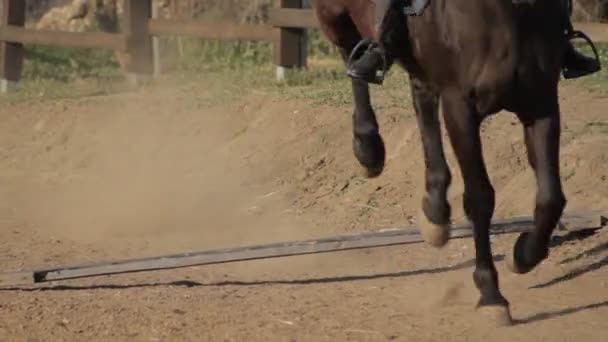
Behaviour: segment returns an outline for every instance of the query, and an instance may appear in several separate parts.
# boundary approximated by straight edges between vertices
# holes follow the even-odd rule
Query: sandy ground
[[[131,93],[66,100],[4,101],[0,113],[0,263],[4,272],[8,271],[294,239],[309,238],[407,225],[413,221],[419,206],[423,169],[419,137],[411,109],[389,109],[379,113],[389,155],[385,175],[372,181],[363,178],[350,149],[350,106],[316,106],[260,90],[228,95],[221,81],[206,80],[204,84],[188,82],[161,84]],[[604,341],[608,328],[605,320],[608,310],[608,230],[586,238],[556,243],[550,258],[529,275],[517,276],[507,272],[503,258],[511,250],[514,236],[500,237],[493,242],[504,295],[511,301],[516,326],[496,330],[473,310],[478,297],[471,278],[474,251],[472,240],[453,241],[441,252],[422,245],[395,247],[71,281],[28,288],[0,290],[0,341],[484,341]],[[606,127],[608,100],[569,85],[563,91],[564,128],[562,153],[563,177],[570,209],[608,208],[608,133]],[[530,215],[536,186],[526,162],[520,127],[512,115],[504,114],[491,119],[484,127],[485,153],[498,198],[496,216]],[[455,177],[451,195],[457,221],[462,219],[461,200],[462,184],[450,147],[448,153]]]

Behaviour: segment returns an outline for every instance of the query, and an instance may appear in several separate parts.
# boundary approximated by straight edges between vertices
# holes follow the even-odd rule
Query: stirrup
[[[382,55],[382,69],[377,72],[373,77],[373,79],[366,79],[352,70],[352,65],[368,51],[378,46],[378,43],[370,39],[363,39],[358,43],[356,44],[349,56],[347,60],[347,75],[352,78],[359,79],[366,81],[370,83],[379,84],[383,83],[385,74],[388,69],[388,64],[386,56]]]
[[[601,63],[599,55],[595,45],[589,36],[582,32],[583,31],[574,30],[570,30],[567,34],[567,38],[568,40],[581,39],[585,41],[591,48],[594,56],[593,57],[597,63],[598,65],[598,70],[594,71],[597,72],[602,69],[601,68]],[[563,69],[564,74],[568,74],[568,69],[565,67],[561,68]]]

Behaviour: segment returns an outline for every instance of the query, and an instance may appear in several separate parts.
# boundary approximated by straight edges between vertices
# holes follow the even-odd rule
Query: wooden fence
[[[153,19],[152,0],[124,0],[124,11],[122,21],[123,32],[115,33],[91,32],[69,32],[29,29],[24,27],[25,21],[25,0],[0,0],[0,59],[0,91],[5,92],[16,85],[21,76],[24,57],[23,44],[33,44],[63,47],[102,48],[121,52],[127,56],[123,66],[132,79],[148,78],[154,74],[156,53],[154,51],[153,37],[164,36],[189,36],[207,39],[265,41],[273,43],[274,62],[277,67],[277,77],[282,78],[285,68],[306,67],[306,30],[317,28],[318,24],[314,15],[310,9],[303,9],[303,0],[275,0],[275,6],[269,12],[268,24],[207,23],[190,19]],[[590,23],[575,25],[590,35],[594,40],[608,42],[608,24],[595,24]]]

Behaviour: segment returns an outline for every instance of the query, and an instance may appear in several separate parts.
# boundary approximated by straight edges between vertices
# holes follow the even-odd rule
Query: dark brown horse
[[[548,256],[550,237],[561,216],[566,203],[561,184],[559,167],[560,113],[558,90],[565,41],[563,37],[563,1],[551,0],[512,1],[504,0],[432,0],[421,16],[402,18],[401,32],[393,43],[398,62],[406,69],[410,77],[411,92],[421,136],[426,167],[425,177],[426,193],[422,201],[421,231],[426,241],[436,247],[444,246],[448,239],[451,210],[446,196],[452,179],[444,154],[438,108],[441,102],[446,127],[464,179],[464,210],[474,229],[476,264],[473,279],[480,292],[479,309],[497,314],[498,323],[510,323],[509,303],[500,292],[497,272],[493,261],[489,236],[490,225],[495,205],[495,194],[484,163],[480,135],[480,125],[483,119],[502,110],[514,112],[521,121],[530,165],[534,170],[537,181],[536,207],[534,211],[535,231],[520,235],[513,249],[511,268],[516,273],[528,273]],[[338,47],[345,61],[362,38],[375,38],[374,0],[315,0],[313,7],[325,36]],[[354,103],[353,126],[354,133],[353,146],[355,155],[371,176],[379,176],[384,166],[385,150],[369,95],[368,83],[352,79]],[[389,15],[405,15],[398,11]]]

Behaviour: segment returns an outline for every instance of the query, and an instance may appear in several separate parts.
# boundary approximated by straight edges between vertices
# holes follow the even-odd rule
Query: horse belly
[[[505,102],[510,96],[516,81],[517,46],[513,35],[509,32],[501,31],[495,36],[490,38],[492,42],[490,47],[485,54],[481,53],[479,55],[478,70],[473,70],[472,74],[467,76],[467,82],[473,81],[472,95],[475,100],[475,105],[478,112],[484,114],[491,114],[500,111],[504,106]]]
[[[460,91],[468,98],[480,113],[484,114],[500,110],[502,99],[507,96],[514,83],[517,58],[517,49],[516,30],[509,4],[494,0],[484,2],[459,0],[455,1],[440,0],[432,2],[425,16],[412,20],[409,26],[414,56],[426,78],[437,87],[440,92],[447,89]]]
[[[463,45],[456,49],[436,46],[434,48],[419,46],[416,53],[420,56],[436,56],[436,58],[417,58],[418,61],[423,61],[420,66],[427,79],[441,92],[447,90],[453,91],[457,89],[467,98],[480,114],[491,114],[501,110],[505,101],[509,96],[514,86],[517,64],[517,50],[512,37],[505,37],[498,39],[493,36],[489,35],[487,37],[473,43]]]

